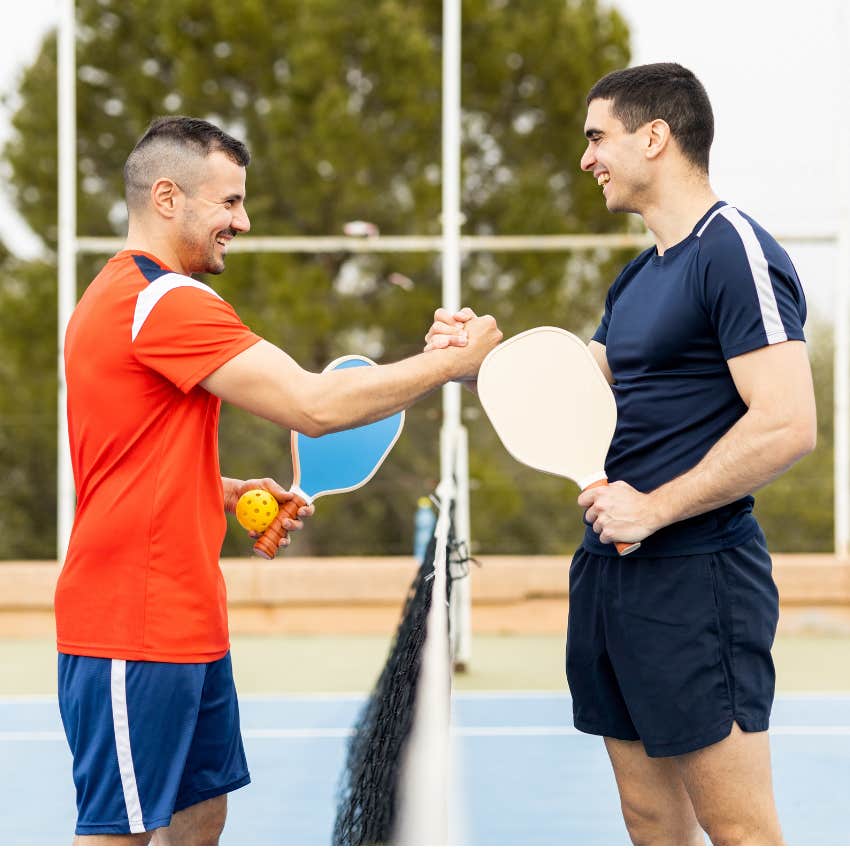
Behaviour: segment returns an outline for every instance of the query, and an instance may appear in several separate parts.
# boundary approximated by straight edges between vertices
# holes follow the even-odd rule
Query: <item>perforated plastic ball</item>
[[[266,490],[256,489],[245,493],[239,498],[236,508],[236,515],[240,524],[247,530],[262,533],[276,517],[279,509],[278,501]]]

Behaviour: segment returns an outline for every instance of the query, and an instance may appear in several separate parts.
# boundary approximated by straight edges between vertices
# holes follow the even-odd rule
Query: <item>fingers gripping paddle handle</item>
[[[307,503],[294,495],[292,499],[282,504],[277,515],[253,546],[253,550],[256,555],[268,560],[274,559],[281,540],[286,534],[286,530],[283,524],[286,518],[296,518],[298,510]]]
[[[628,543],[616,542],[615,545],[620,556],[626,555],[634,551],[640,547],[640,542],[632,543]],[[595,487],[605,486],[608,483],[607,478],[603,478],[587,486],[582,492],[584,492]]]

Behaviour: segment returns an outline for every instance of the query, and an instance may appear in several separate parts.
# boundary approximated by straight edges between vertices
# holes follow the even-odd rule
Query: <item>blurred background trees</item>
[[[121,173],[126,156],[153,116],[172,113],[205,116],[246,141],[252,151],[247,202],[254,235],[340,235],[347,220],[373,221],[383,234],[440,234],[441,4],[398,0],[169,0],[77,0],[78,228],[80,235],[123,235],[126,224]],[[631,220],[607,214],[593,180],[580,172],[586,92],[601,75],[629,63],[629,35],[622,17],[598,0],[463,0],[463,115],[462,206],[467,234],[544,234],[622,230]],[[56,43],[51,35],[21,81],[12,137],[1,154],[17,207],[44,244],[44,259],[28,263],[0,250],[0,361],[4,377],[0,390],[0,558],[51,558],[55,555],[56,291]],[[360,352],[385,362],[416,353],[440,298],[440,258],[435,254],[315,255],[230,254],[226,274],[208,280],[255,331],[284,348],[306,368],[317,370],[342,353]],[[301,554],[396,554],[410,551],[415,501],[437,484],[440,399],[438,393],[411,409],[403,437],[378,475],[362,492],[327,499],[291,549]],[[569,254],[476,253],[463,258],[464,303],[496,315],[507,336],[537,324],[558,324],[589,337],[599,318],[606,288],[628,256],[605,251]],[[505,453],[473,397],[465,396],[464,417],[470,433],[474,549],[481,552],[567,553],[582,532],[574,485],[524,469]],[[756,499],[774,549],[831,550],[831,348],[825,334],[815,352],[822,430],[819,451]],[[287,486],[291,480],[288,433],[227,407],[221,425],[222,472],[237,477],[273,475]],[[77,267],[80,294],[106,257],[81,256]],[[247,541],[233,523],[224,554],[247,554]]]

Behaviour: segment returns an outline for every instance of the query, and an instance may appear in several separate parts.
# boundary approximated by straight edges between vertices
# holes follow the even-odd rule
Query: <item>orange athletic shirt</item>
[[[202,662],[222,657],[229,648],[225,587],[218,560],[226,526],[218,451],[219,400],[197,384],[228,360],[260,340],[239,319],[233,308],[203,284],[165,268],[156,258],[138,251],[122,251],[111,259],[87,289],[70,319],[65,342],[69,435],[77,498],[77,507],[68,553],[56,588],[55,605],[59,651],[68,654],[135,660]]]

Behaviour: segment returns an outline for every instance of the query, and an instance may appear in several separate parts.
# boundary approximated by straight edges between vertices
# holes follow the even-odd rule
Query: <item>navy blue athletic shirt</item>
[[[613,374],[618,421],[605,466],[610,481],[623,480],[645,493],[693,468],[746,411],[727,366],[727,359],[785,340],[804,340],[805,298],[793,264],[782,247],[750,217],[720,201],[703,216],[689,236],[659,256],[655,248],[648,249],[625,267],[607,293],[604,316],[593,339],[606,346],[607,360]],[[753,497],[747,496],[731,504],[661,529],[645,540],[635,555],[653,557],[713,552],[742,543],[757,533],[758,525],[752,515]],[[588,525],[583,546],[597,554],[616,554],[613,545],[603,544]]]

